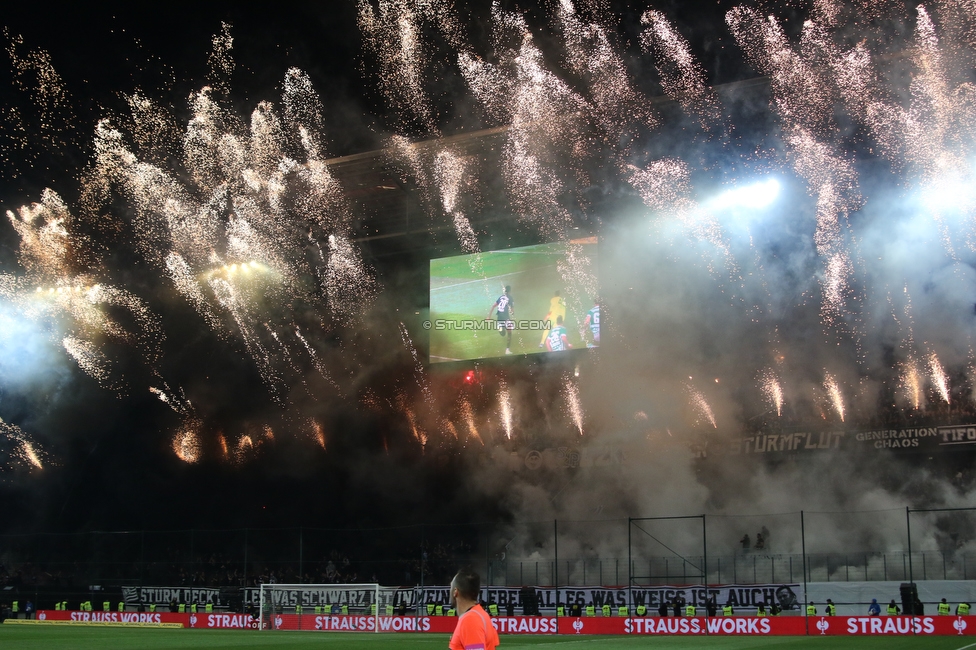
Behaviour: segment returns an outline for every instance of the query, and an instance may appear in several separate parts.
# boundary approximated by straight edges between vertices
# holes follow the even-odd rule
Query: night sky
[[[157,383],[152,368],[124,345],[109,341],[105,350],[126,380],[118,389],[102,387],[75,365],[45,327],[11,317],[0,345],[0,418],[23,429],[50,454],[46,468],[37,472],[12,463],[0,476],[1,532],[220,527],[396,525],[430,521],[503,521],[516,515],[504,481],[471,482],[493,450],[439,439],[422,448],[401,407],[432,391],[436,396],[460,395],[487,414],[501,373],[531,398],[523,426],[542,439],[563,427],[552,403],[567,364],[539,362],[488,368],[481,385],[470,390],[457,382],[467,367],[428,372],[411,358],[411,344],[425,360],[424,342],[417,327],[427,303],[427,259],[461,252],[456,241],[433,232],[418,238],[363,241],[362,258],[382,287],[363,321],[337,320],[317,333],[313,344],[341,376],[339,390],[310,371],[275,397],[238,338],[217,332],[132,246],[127,228],[89,219],[82,225],[116,284],[138,295],[159,318],[166,336],[156,370],[193,403],[201,441],[201,461],[189,465],[173,454],[173,436],[183,420],[145,388]],[[125,95],[138,90],[169,108],[180,126],[191,117],[186,98],[206,84],[211,40],[225,22],[232,26],[234,70],[225,107],[246,118],[261,99],[278,100],[288,68],[305,70],[321,99],[326,157],[348,156],[383,148],[392,134],[425,138],[415,124],[404,125],[378,88],[374,56],[362,46],[355,1],[259,5],[236,3],[101,7],[17,4],[2,14],[6,43],[22,35],[17,52],[44,50],[62,79],[67,99],[52,115],[42,115],[10,65],[0,71],[0,102],[7,120],[0,174],[0,201],[5,212],[38,200],[44,187],[54,189],[72,208],[85,200],[81,187],[92,162],[94,125],[101,119],[123,120]],[[626,150],[636,166],[676,151],[693,162],[692,180],[704,188],[728,182],[724,170],[784,168],[786,157],[768,112],[768,87],[762,82],[731,100],[739,128],[704,135],[671,103],[661,107],[667,136]],[[610,11],[634,86],[648,98],[664,94],[650,58],[639,51],[640,15],[650,7],[664,13],[687,41],[713,86],[758,79],[723,21],[735,2],[711,2],[612,3]],[[819,305],[809,297],[818,270],[809,229],[797,234],[785,219],[769,233],[770,245],[755,257],[775,271],[791,311],[776,334],[785,347],[820,336]],[[695,321],[693,364],[722,366],[732,375],[748,364],[725,352],[734,347],[743,358],[770,342],[750,330],[724,329],[724,280],[700,294],[686,290],[696,307],[660,327],[683,333],[683,318]],[[431,103],[441,135],[452,136],[499,124],[470,98],[447,45],[430,33]],[[641,204],[639,195],[594,168],[574,214],[583,228],[619,239],[632,222],[590,208],[608,205],[624,216]],[[502,10],[522,11],[550,67],[561,69],[558,41],[545,10],[536,3],[502,1]],[[546,238],[503,219],[479,232],[484,251]],[[489,51],[489,2],[459,7],[459,16],[476,51]],[[19,274],[17,235],[5,218],[0,224],[0,273]],[[261,448],[237,463],[222,458],[219,436],[262,438]],[[808,364],[822,374],[830,354],[868,365],[872,356],[846,338]],[[763,410],[734,393],[715,408],[740,424]],[[890,184],[888,163],[875,158],[857,162],[866,186]],[[863,130],[840,115],[837,129],[852,152],[868,151]],[[774,7],[788,36],[795,36],[809,6]],[[682,377],[690,373],[661,352],[660,365],[623,366],[643,381],[659,366]],[[423,189],[407,180],[401,187],[407,208],[423,211]],[[652,424],[694,419],[658,395],[660,412],[676,411]],[[101,208],[126,225],[132,208],[116,198]],[[325,427],[325,450],[302,434],[311,418]],[[315,322],[315,307],[288,302],[297,322]],[[810,219],[816,208],[805,199],[787,211],[791,217]],[[506,200],[487,200],[482,215],[505,214]],[[629,326],[639,340],[653,340],[637,318]],[[358,232],[366,232],[375,215],[355,214]],[[568,87],[583,88],[585,82],[562,69]],[[418,340],[408,344],[397,325],[401,322]],[[611,149],[618,143],[594,140],[586,146]],[[187,508],[193,501],[224,505],[218,508]],[[681,280],[705,286],[707,273]],[[615,427],[618,414],[603,414],[604,425]],[[619,410],[629,417],[636,409],[629,401]],[[500,187],[497,177],[485,177],[485,187]],[[12,110],[26,130],[14,132]],[[962,375],[962,358],[949,370]],[[753,382],[752,367],[738,375]],[[804,194],[797,181],[789,190]]]

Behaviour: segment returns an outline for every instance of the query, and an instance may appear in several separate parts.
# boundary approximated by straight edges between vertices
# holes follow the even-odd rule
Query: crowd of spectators
[[[16,561],[6,549],[0,548],[0,557],[7,557],[0,565],[0,586],[31,587],[67,587],[95,584],[146,584],[208,588],[239,586],[256,586],[262,583],[313,584],[377,583],[395,585],[448,582],[459,564],[469,561],[472,552],[469,543],[460,542],[423,544],[422,548],[412,554],[401,548],[392,558],[377,552],[371,560],[356,559],[349,553],[334,549],[321,556],[304,558],[300,565],[297,558],[275,561],[253,556],[245,563],[243,553],[233,556],[217,552],[201,557],[186,558],[179,549],[172,548],[161,558],[146,559],[114,557],[107,561],[88,559],[72,561],[52,556],[47,562]]]

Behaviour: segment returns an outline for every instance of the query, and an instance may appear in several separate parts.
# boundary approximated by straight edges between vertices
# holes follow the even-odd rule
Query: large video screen
[[[430,321],[424,324],[430,331],[430,362],[449,362],[515,355],[564,352],[568,350],[600,346],[600,310],[597,289],[597,239],[584,239],[430,260]]]

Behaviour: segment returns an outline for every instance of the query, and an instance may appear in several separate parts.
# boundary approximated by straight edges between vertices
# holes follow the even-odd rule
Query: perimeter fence
[[[501,586],[637,586],[707,584],[753,584],[866,581],[969,580],[976,578],[976,508],[948,509],[892,509],[854,512],[807,512],[737,515],[690,515],[618,519],[529,521],[508,523],[424,524],[396,527],[315,528],[311,527],[14,533],[0,534],[0,588],[25,593],[86,593],[96,588],[153,585],[199,588],[237,588],[271,582],[316,584],[370,582],[393,585],[446,585],[460,565],[470,565],[480,572],[486,584]]]

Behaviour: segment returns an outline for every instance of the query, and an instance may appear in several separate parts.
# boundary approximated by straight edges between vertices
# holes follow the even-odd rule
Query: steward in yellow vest
[[[609,604],[604,604],[601,608],[602,615],[605,617],[610,617],[611,615],[611,608]]]
[[[348,615],[349,613],[349,608],[348,604],[344,604],[341,606],[341,610],[340,610],[342,615]]]
[[[618,608],[618,616],[623,617],[629,617],[629,608],[626,606],[621,606],[619,607]]]
[[[723,616],[734,616],[734,610],[732,605],[728,603],[722,608],[723,614]]]
[[[558,605],[556,609],[556,613],[557,617],[561,617],[565,616],[565,609],[564,605],[560,604],[561,605]]]
[[[205,606],[205,612],[207,613],[211,613],[214,611],[214,607],[213,603],[208,601]]]
[[[636,607],[636,614],[639,616],[646,616],[647,612],[647,607],[643,604],[641,604]]]
[[[499,615],[499,606],[494,602],[488,603],[488,611],[491,617],[496,617]]]
[[[688,604],[685,608],[685,615],[691,617],[697,616],[696,615],[696,608],[693,604]]]
[[[149,609],[150,613],[155,613],[156,611],[156,605],[155,603],[151,603],[149,606]]]
[[[125,605],[124,601],[120,601],[118,604],[118,612],[124,612],[125,610]]]
[[[813,602],[809,602],[806,608],[806,612],[807,616],[815,616],[816,614],[816,610],[815,606]]]
[[[825,610],[825,614],[829,616],[836,616],[836,608],[831,599],[827,599]]]
[[[433,603],[428,603],[426,604],[427,614],[430,616],[434,615],[435,609],[435,604]]]
[[[385,614],[388,616],[392,616],[394,613],[394,606],[391,604],[387,604],[385,607]]]
[[[956,613],[960,616],[968,616],[970,613],[970,607],[969,603],[961,603],[957,605]]]
[[[585,609],[585,613],[587,617],[595,617],[596,615],[595,611],[595,606],[591,604],[588,604]]]
[[[938,615],[950,615],[950,607],[947,603],[944,597],[938,605]]]
[[[110,601],[103,601],[103,612],[107,612],[111,611],[111,606]]]
[[[765,617],[768,615],[767,614],[764,603],[759,603],[758,605],[756,617]]]
[[[297,615],[301,615],[303,613],[303,609],[302,605],[298,604],[295,607],[295,612]]]
[[[444,614],[444,609],[443,605],[439,604],[438,603],[435,607],[435,616],[443,616]]]

